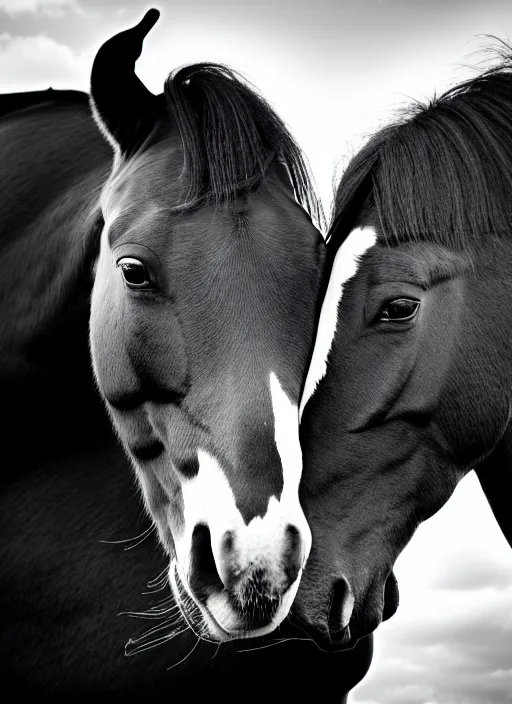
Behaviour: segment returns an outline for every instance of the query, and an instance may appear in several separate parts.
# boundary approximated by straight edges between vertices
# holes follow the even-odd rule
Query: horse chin
[[[300,574],[281,600],[281,604],[271,620],[267,625],[257,628],[247,629],[240,622],[240,618],[229,604],[229,600],[226,594],[222,592],[213,595],[208,598],[205,609],[206,613],[205,618],[206,623],[212,622],[214,629],[220,629],[225,635],[224,640],[247,639],[262,637],[271,633],[277,629],[288,615],[294,600],[300,581]]]
[[[289,613],[299,585],[302,571],[283,597],[280,605],[270,622],[262,627],[247,629],[239,615],[230,603],[228,594],[223,591],[212,593],[204,604],[194,597],[180,573],[177,562],[173,559],[169,572],[169,580],[174,597],[182,615],[187,624],[196,635],[205,640],[211,640],[221,643],[235,640],[259,638],[272,633],[283,621]]]

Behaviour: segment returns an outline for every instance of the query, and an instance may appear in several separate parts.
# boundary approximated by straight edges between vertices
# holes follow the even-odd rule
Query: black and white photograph
[[[109,703],[141,701],[244,704],[512,704],[512,3],[505,0],[61,0],[0,0],[0,388],[2,467],[0,487],[0,690],[3,700]]]

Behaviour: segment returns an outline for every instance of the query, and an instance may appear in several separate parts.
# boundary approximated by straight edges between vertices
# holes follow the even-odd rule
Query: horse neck
[[[38,443],[61,441],[74,435],[74,429],[85,413],[89,423],[100,417],[90,367],[88,347],[88,316],[93,264],[98,246],[99,211],[97,206],[100,189],[110,169],[110,152],[85,112],[79,115],[59,113],[44,115],[27,114],[3,123],[0,132],[0,144],[8,146],[14,141],[15,151],[24,161],[14,163],[11,172],[4,175],[9,196],[0,213],[0,245],[2,249],[0,287],[0,389],[4,404],[3,430],[15,445],[26,445],[29,438]],[[36,139],[30,140],[30,127],[38,128]]]

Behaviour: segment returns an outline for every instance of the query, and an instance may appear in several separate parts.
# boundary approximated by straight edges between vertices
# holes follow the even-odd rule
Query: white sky
[[[163,15],[148,37],[136,71],[152,91],[160,92],[167,73],[180,64],[201,60],[224,62],[246,75],[284,118],[307,154],[328,212],[332,196],[332,181],[336,164],[340,170],[368,133],[384,123],[408,97],[425,98],[472,74],[466,63],[475,66],[482,57],[474,53],[486,44],[475,35],[512,36],[512,3],[507,0],[266,0],[162,0],[154,4],[133,0],[0,0],[0,91],[9,92],[49,87],[86,89],[93,56],[103,39],[139,20],[147,7],[158,6]],[[353,704],[505,704],[512,701],[512,555],[480,493],[476,476],[466,477],[446,507],[421,527],[396,565],[402,603],[397,614],[379,629],[372,671],[350,698]]]

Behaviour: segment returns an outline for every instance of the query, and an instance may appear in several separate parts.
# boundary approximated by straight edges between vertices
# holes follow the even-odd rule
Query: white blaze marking
[[[273,498],[277,507],[288,522],[298,528],[302,539],[303,555],[302,567],[308,558],[311,546],[311,532],[299,502],[298,492],[302,471],[302,453],[299,438],[299,418],[297,406],[292,403],[282,388],[275,374],[271,372],[270,379],[272,405],[274,414],[275,440],[281,460],[283,475],[283,489],[279,503],[273,496],[269,503],[268,515],[273,504]]]
[[[301,566],[298,577],[283,597],[280,607],[271,624],[262,629],[251,632],[251,636],[271,632],[282,622],[288,613],[298,588],[303,569],[311,549],[311,532],[299,502],[298,492],[302,469],[302,455],[299,440],[298,407],[289,400],[275,373],[270,373],[270,389],[274,420],[276,446],[281,460],[283,476],[283,489],[280,499],[271,495],[265,516],[256,516],[246,525],[236,505],[235,497],[224,472],[217,459],[204,450],[198,449],[199,469],[197,475],[190,479],[183,478],[181,482],[184,511],[184,523],[181,535],[175,537],[178,569],[185,587],[191,596],[188,581],[190,566],[190,553],[193,531],[198,522],[209,526],[212,540],[211,546],[218,573],[222,580],[226,582],[230,566],[222,554],[222,539],[226,531],[233,531],[236,559],[241,569],[263,567],[271,583],[278,588],[285,579],[282,560],[288,538],[286,529],[290,524],[299,530],[302,545]],[[207,607],[219,625],[231,634],[235,633],[239,620],[223,591],[208,598]],[[214,634],[215,628],[203,607],[199,605]],[[268,471],[279,471],[278,466]]]
[[[200,448],[198,452],[199,469],[197,475],[190,479],[183,478],[181,482],[184,510],[184,529],[183,533],[176,542],[178,560],[185,573],[188,574],[193,530],[199,522],[209,527],[212,538],[212,549],[218,572],[221,579],[225,578],[221,556],[221,539],[225,532],[229,530],[235,531],[238,536],[246,526],[236,504],[235,498],[226,476],[216,458]]]
[[[327,361],[336,332],[338,317],[338,311],[346,282],[356,274],[361,256],[377,242],[377,235],[372,227],[354,229],[340,247],[335,257],[327,289],[320,314],[315,344],[308,372],[300,405],[299,416],[300,421],[305,405],[314,393],[320,380],[324,377],[327,369]]]

